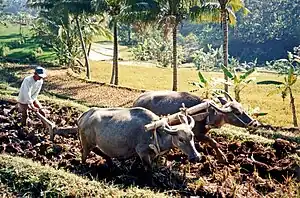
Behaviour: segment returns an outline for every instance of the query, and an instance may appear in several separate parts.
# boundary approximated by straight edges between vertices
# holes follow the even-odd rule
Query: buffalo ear
[[[225,97],[219,97],[221,96],[217,97],[221,104],[224,105],[227,103],[228,103],[228,102]]]
[[[205,119],[209,114],[209,112],[203,112],[205,113],[200,113],[193,115],[192,114],[192,118],[196,121],[201,121]]]

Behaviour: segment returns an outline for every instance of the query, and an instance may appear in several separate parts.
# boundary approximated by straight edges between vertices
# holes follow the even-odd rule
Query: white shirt
[[[37,81],[34,80],[33,75],[32,75],[25,77],[22,83],[18,97],[18,102],[24,104],[31,104],[36,100],[39,93],[42,87],[43,81],[43,79],[41,79]]]

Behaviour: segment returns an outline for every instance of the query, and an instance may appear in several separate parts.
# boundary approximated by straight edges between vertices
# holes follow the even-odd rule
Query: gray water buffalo
[[[217,156],[219,160],[225,162],[227,161],[226,157],[219,148],[218,144],[215,140],[208,136],[207,137],[207,132],[212,128],[219,128],[226,123],[236,126],[241,127],[257,126],[260,124],[248,115],[243,109],[241,104],[236,101],[228,94],[226,94],[231,101],[227,101],[225,97],[217,97],[223,106],[219,108],[212,100],[210,104],[207,109],[205,109],[199,113],[191,115],[195,121],[195,126],[193,129],[193,131],[197,140],[208,143],[211,147],[215,149]],[[151,91],[141,94],[134,102],[132,107],[143,107],[150,110],[157,115],[164,115],[173,114],[179,111],[183,103],[188,108],[202,103],[208,100],[201,100],[199,97],[186,92],[164,91]]]
[[[146,170],[151,169],[152,160],[157,156],[162,154],[175,147],[179,148],[182,152],[186,154],[191,162],[195,162],[200,160],[200,155],[195,148],[194,139],[194,133],[192,132],[195,122],[191,116],[179,115],[178,117],[181,123],[175,126],[170,126],[166,123],[154,131],[145,131],[145,125],[157,120],[159,120],[159,116],[156,115],[149,110],[140,107],[130,108],[94,108],[96,107],[90,109],[81,115],[78,120],[78,127],[79,135],[82,147],[82,162],[85,163],[87,156],[92,148],[97,147],[107,156],[110,158],[124,159],[136,156],[140,157],[144,165]]]

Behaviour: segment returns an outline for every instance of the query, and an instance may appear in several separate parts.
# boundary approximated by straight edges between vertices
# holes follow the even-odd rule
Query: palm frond
[[[199,6],[194,6],[190,8],[190,16],[192,20],[192,21],[199,22],[220,22],[220,5],[219,3],[209,2]]]

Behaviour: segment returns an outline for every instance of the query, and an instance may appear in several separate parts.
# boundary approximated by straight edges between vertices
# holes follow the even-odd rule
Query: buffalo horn
[[[231,107],[221,108],[217,107],[215,104],[211,103],[210,103],[212,107],[213,107],[217,110],[223,113],[228,113],[232,112],[232,111]]]
[[[229,92],[228,94],[225,90],[224,93],[231,101],[235,101],[229,94]]]
[[[173,135],[177,135],[178,130],[176,129],[172,129],[166,121],[163,126],[163,128],[168,134]]]
[[[192,116],[188,115],[187,114],[187,118],[189,118],[191,122],[190,121],[189,127],[192,129],[195,125],[195,121]]]

